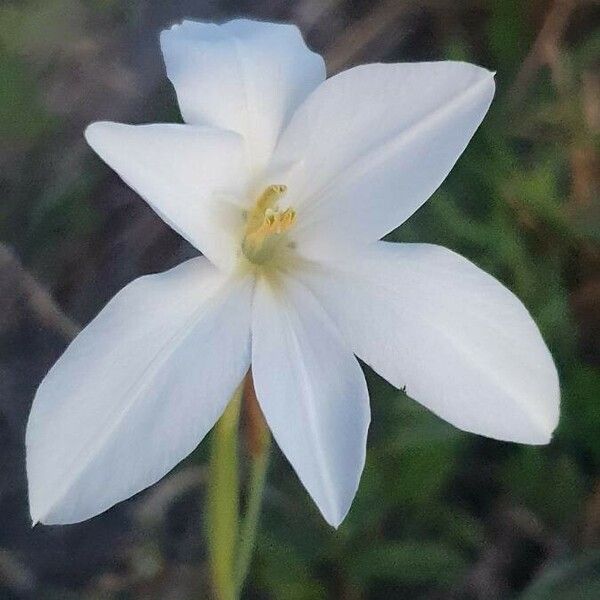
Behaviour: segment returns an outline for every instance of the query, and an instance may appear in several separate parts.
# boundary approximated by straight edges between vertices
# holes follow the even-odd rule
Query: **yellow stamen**
[[[245,256],[253,263],[260,264],[266,262],[281,243],[282,237],[293,225],[296,219],[296,213],[291,207],[282,211],[278,208],[276,203],[287,190],[286,185],[269,185],[257,200],[253,209],[248,213],[242,246],[242,250]]]

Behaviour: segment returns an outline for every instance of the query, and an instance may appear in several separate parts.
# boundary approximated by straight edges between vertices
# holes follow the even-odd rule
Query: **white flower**
[[[354,355],[438,415],[461,429],[499,439],[535,444],[547,443],[558,420],[559,386],[554,363],[529,313],[511,292],[468,261],[443,248],[426,244],[394,244],[378,241],[414,213],[442,182],[484,117],[494,93],[493,73],[467,63],[370,64],[348,70],[326,80],[323,58],[309,51],[294,26],[237,20],[220,26],[187,21],[162,33],[161,42],[167,68],[186,124],[127,125],[104,122],[92,124],[85,133],[90,146],[172,227],[204,254],[167,272],[141,277],[121,290],[73,342],[39,386],[27,428],[27,464],[32,519],[46,523],[74,523],[93,516],[157,481],[195,448],[217,420],[251,365],[258,399],[272,433],[327,521],[335,527],[343,520],[355,495],[363,467],[370,412],[364,376]]]

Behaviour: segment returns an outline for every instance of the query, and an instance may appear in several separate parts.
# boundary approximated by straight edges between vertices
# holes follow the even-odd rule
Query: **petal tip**
[[[558,403],[556,405],[556,409],[550,416],[550,418],[539,418],[536,423],[532,423],[530,435],[527,436],[522,439],[515,439],[514,442],[530,445],[540,446],[550,444],[553,440],[559,420],[559,416]]]
[[[329,526],[337,531],[343,521],[343,517],[338,513],[331,513],[330,511],[326,511],[322,510],[321,506],[316,502],[315,502],[323,518]]]
[[[107,121],[98,121],[90,124],[85,128],[84,133],[84,137],[89,145],[95,150],[97,145],[101,140],[101,136],[107,131],[107,126],[111,125],[111,123]]]
[[[547,445],[551,443],[553,439],[553,431],[549,432],[542,432],[536,435],[531,437],[531,439],[525,440],[521,442],[527,445],[538,446],[542,446]]]
[[[97,126],[99,122],[94,122],[87,125],[87,126],[84,130],[84,136],[86,140],[89,144],[90,136],[94,136],[94,130],[98,128],[95,126]]]
[[[337,514],[334,516],[329,516],[325,517],[326,522],[335,530],[337,531],[343,522],[347,513],[347,510],[346,513],[342,514]]]
[[[160,31],[159,36],[160,41],[161,45],[165,39],[171,34],[176,32],[184,26],[185,20],[181,20],[183,21],[175,22],[168,27]]]
[[[47,520],[50,511],[48,507],[44,508],[39,502],[39,499],[36,500],[32,494],[31,485],[31,480],[29,480],[29,510],[31,522],[31,528],[33,528],[39,524],[48,524]]]
[[[40,524],[44,524],[44,517],[41,512],[42,511],[36,510],[30,506],[30,510],[31,528],[33,529],[36,525]]]
[[[317,501],[316,503],[324,519],[333,529],[338,530],[347,516],[351,507],[355,493],[351,499],[342,506],[336,506],[332,505],[327,507],[322,507]]]

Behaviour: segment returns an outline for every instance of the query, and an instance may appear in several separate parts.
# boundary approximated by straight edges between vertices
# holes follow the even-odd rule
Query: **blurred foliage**
[[[560,22],[560,2],[506,0],[499,2],[428,3],[424,8],[407,1],[407,13],[380,37],[398,36],[398,43],[377,55],[377,40],[366,47],[358,62],[418,57],[466,59],[497,70],[497,94],[491,112],[448,179],[430,201],[389,239],[438,243],[458,251],[500,279],[521,298],[539,324],[559,367],[563,399],[561,425],[551,446],[536,448],[505,444],[460,433],[369,372],[373,414],[366,468],[351,513],[337,532],[327,528],[284,459],[276,453],[270,472],[260,536],[247,591],[248,597],[296,600],[414,598],[496,598],[580,600],[600,598],[600,361],[598,313],[600,305],[600,210],[598,202],[600,174],[600,35],[598,5],[581,3]],[[118,1],[21,0],[0,5],[0,137],[8,147],[0,150],[4,196],[0,219],[1,238],[14,246],[43,281],[59,295],[73,285],[69,273],[77,259],[59,262],[64,254],[87,253],[96,236],[108,235],[104,225],[120,212],[104,199],[106,171],[95,171],[91,161],[77,171],[54,161],[71,129],[84,126],[55,105],[52,74],[59,69],[84,69],[72,57],[93,42],[80,39],[91,23],[110,39],[112,25],[135,28],[145,3]],[[317,12],[321,20],[309,27],[309,38],[320,51],[349,24],[359,27],[386,2],[333,2],[323,14],[314,2],[260,4],[260,10],[242,1],[222,3],[214,18],[239,13],[280,19]],[[152,576],[137,573],[134,548],[123,549],[126,575],[120,579],[108,568],[100,569],[73,598],[163,598],[157,572],[173,567],[156,543],[139,546],[152,549]],[[157,117],[174,112],[173,99],[164,86],[133,115],[150,121],[149,104]],[[35,598],[68,598],[73,591],[55,581],[38,589]],[[88,283],[96,309],[108,294]],[[113,90],[103,83],[103,103],[110,103]],[[202,446],[190,464],[206,463]],[[67,301],[77,306],[77,295]]]

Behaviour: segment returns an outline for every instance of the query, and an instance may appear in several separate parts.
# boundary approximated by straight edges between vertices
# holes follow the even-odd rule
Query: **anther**
[[[292,227],[296,219],[296,212],[291,208],[287,208],[283,211],[279,209],[276,203],[287,190],[286,185],[274,184],[267,187],[259,197],[247,217],[244,237],[242,243],[242,250],[244,254],[252,263],[265,263],[278,248],[280,237]]]

